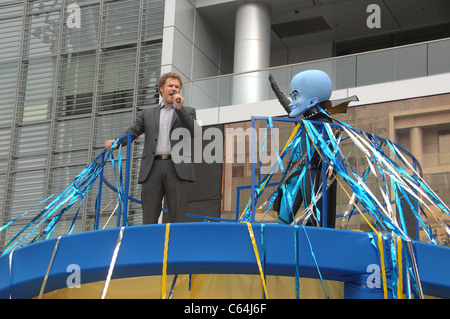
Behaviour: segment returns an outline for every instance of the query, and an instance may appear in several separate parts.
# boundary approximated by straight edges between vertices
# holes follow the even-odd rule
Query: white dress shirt
[[[167,155],[171,154],[170,131],[171,124],[173,115],[175,108],[173,104],[167,106],[162,103],[161,102],[160,109],[161,107],[160,114],[159,130],[155,155]]]

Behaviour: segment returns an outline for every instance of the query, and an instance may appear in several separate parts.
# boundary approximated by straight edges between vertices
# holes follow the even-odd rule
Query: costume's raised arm
[[[288,114],[291,112],[291,107],[289,106],[290,102],[290,101],[286,96],[279,88],[275,80],[272,75],[271,73],[269,76],[269,80],[271,84],[272,89],[276,96],[279,101]]]

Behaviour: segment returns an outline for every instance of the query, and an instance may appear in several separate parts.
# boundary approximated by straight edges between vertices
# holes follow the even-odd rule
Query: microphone
[[[175,100],[177,103],[181,103],[181,100],[182,99],[178,98]],[[174,92],[169,95],[175,96],[174,95],[178,93]]]

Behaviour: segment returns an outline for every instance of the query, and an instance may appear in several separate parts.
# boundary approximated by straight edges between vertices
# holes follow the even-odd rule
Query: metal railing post
[[[100,172],[99,181],[99,185],[96,202],[96,208],[94,226],[94,230],[98,230],[99,224],[99,218],[101,207],[102,190],[103,180],[104,167],[103,167]],[[104,163],[105,159],[105,153],[103,153],[101,158],[101,162]]]
[[[256,118],[252,116],[252,137],[251,146],[252,144],[251,151],[252,175],[252,189],[251,194],[252,198],[251,203],[251,222],[253,223],[255,220],[255,203],[256,198],[255,177],[255,164],[256,158],[255,154],[256,148],[255,150],[256,145],[255,138],[256,138],[255,127],[255,122]]]
[[[322,173],[322,208],[321,221],[318,222],[321,222],[321,227],[328,227],[327,218],[327,166],[323,159],[322,161],[321,167]],[[323,134],[324,141],[326,142],[326,130],[324,126],[322,126]]]
[[[129,192],[130,167],[131,161],[131,133],[128,133],[127,138],[127,156],[126,161],[125,178],[125,182],[123,196],[123,202],[124,200],[123,209],[123,220],[122,225],[125,226],[127,225],[128,206]]]

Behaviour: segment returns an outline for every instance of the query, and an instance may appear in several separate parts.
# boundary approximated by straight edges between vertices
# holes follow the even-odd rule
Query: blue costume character
[[[308,70],[297,74],[293,77],[290,86],[291,101],[280,91],[272,76],[269,77],[273,91],[291,118],[297,118],[301,116],[308,120],[332,123],[331,113],[338,113],[345,112],[349,102],[357,100],[356,96],[337,101],[329,101],[332,91],[332,83],[330,78],[325,72],[317,70]],[[303,156],[307,150],[307,131],[303,129],[300,142],[295,145],[291,151],[291,162],[301,161],[297,169],[286,182],[284,193],[281,188],[274,205],[274,210],[278,211],[278,222],[283,225],[292,223],[295,215],[303,202],[305,209],[314,200],[314,214],[311,215],[306,224],[319,226],[315,215],[322,210],[322,203],[321,198],[316,200],[312,193],[317,194],[322,181],[322,169],[319,154],[314,154],[308,164],[308,158]],[[329,187],[327,193],[327,227],[334,228],[336,211],[336,184],[332,183]],[[295,186],[306,164],[308,165],[300,183],[300,187],[295,192]],[[329,112],[324,111],[329,108]]]
[[[332,83],[330,78],[325,72],[317,70],[309,70],[296,74],[293,78],[290,85],[290,89],[292,101],[289,105],[290,108],[289,117],[294,118],[304,115],[305,118],[310,117],[315,113],[321,112],[326,118],[330,118],[327,113],[322,113],[318,108],[319,103],[329,100],[332,92]]]

